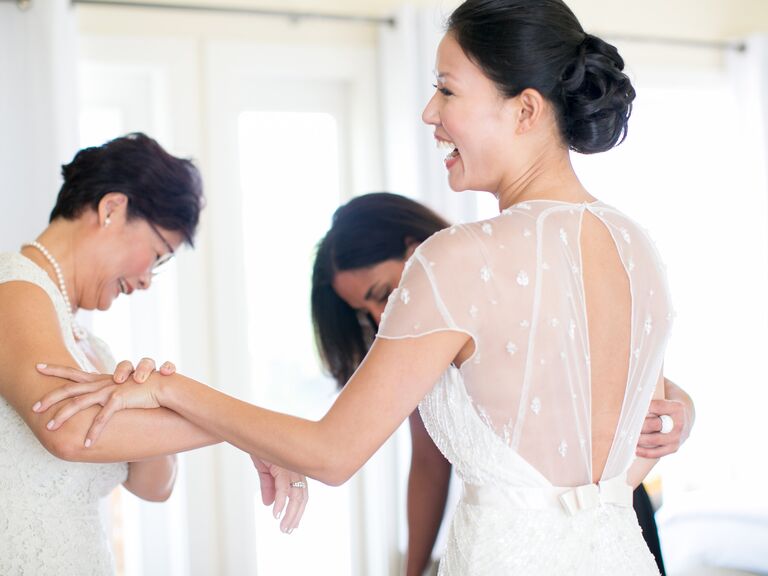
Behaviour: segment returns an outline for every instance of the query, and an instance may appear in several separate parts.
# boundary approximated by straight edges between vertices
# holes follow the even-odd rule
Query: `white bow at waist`
[[[618,476],[598,483],[572,487],[506,487],[490,485],[480,485],[464,484],[463,501],[469,504],[483,506],[505,506],[516,509],[561,509],[570,516],[580,511],[595,508],[603,504],[610,504],[625,507],[632,507],[632,489],[626,482],[626,476]]]

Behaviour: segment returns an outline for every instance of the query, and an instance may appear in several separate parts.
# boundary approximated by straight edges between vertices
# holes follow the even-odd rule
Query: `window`
[[[311,419],[321,418],[335,397],[335,383],[322,375],[314,345],[309,302],[314,247],[326,230],[340,199],[339,131],[335,118],[329,113],[246,111],[239,116],[240,169],[243,198],[243,222],[248,311],[249,344],[253,399],[259,405]],[[262,507],[257,482],[253,481],[256,504],[256,548],[257,572],[261,574],[321,572],[340,575],[351,574],[350,505],[350,487],[330,488],[317,482],[310,482],[311,503],[299,529],[289,538],[278,532],[274,519]]]

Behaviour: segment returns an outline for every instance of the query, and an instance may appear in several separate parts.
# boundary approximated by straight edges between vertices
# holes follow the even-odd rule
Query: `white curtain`
[[[748,38],[745,51],[728,53],[725,63],[726,78],[734,98],[721,101],[701,121],[705,132],[716,132],[718,125],[728,126],[734,137],[725,141],[710,136],[706,146],[721,152],[698,167],[694,174],[714,174],[713,165],[721,173],[718,197],[700,199],[701,208],[691,215],[698,222],[714,214],[715,225],[707,229],[711,239],[696,240],[694,222],[687,231],[681,231],[694,268],[704,270],[697,294],[689,290],[677,297],[695,301],[710,293],[705,305],[696,306],[697,316],[678,316],[679,332],[675,337],[679,360],[686,356],[685,366],[678,361],[678,370],[697,375],[680,382],[689,389],[697,405],[697,422],[689,441],[678,454],[658,466],[664,469],[665,501],[657,516],[667,569],[674,574],[698,574],[704,566],[763,574],[768,572],[768,499],[763,488],[768,465],[763,457],[765,408],[768,403],[768,380],[763,364],[768,335],[768,189],[768,36]],[[707,243],[720,249],[702,259],[695,248]],[[686,190],[694,204],[701,190]],[[684,348],[692,344],[697,349],[688,354]]]
[[[20,244],[35,237],[45,225],[60,185],[59,165],[70,160],[77,148],[77,133],[76,30],[74,13],[68,0],[35,0],[27,10],[22,10],[13,3],[0,3],[0,134],[0,250],[17,250]]]
[[[436,51],[444,32],[445,22],[450,13],[449,7],[441,6],[423,8],[405,4],[395,13],[396,25],[392,27],[382,26],[379,37],[382,125],[384,145],[385,181],[388,191],[406,195],[426,204],[451,221],[463,221],[475,219],[477,215],[477,200],[473,194],[459,194],[451,191],[447,183],[447,174],[442,160],[447,151],[436,149],[432,128],[424,124],[421,119],[422,111],[434,92]]]

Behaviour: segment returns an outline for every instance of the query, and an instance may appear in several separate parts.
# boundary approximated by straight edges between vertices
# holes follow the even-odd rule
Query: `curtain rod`
[[[0,0],[0,2],[15,2],[18,8],[23,11],[27,10],[31,5],[31,0]]]
[[[71,4],[94,5],[134,8],[143,8],[167,10],[209,12],[287,18],[294,21],[313,19],[318,20],[338,21],[351,23],[396,25],[396,20],[391,17],[360,16],[313,12],[299,12],[229,6],[221,6],[201,4],[175,4],[148,2],[132,2],[124,0],[71,0]],[[722,50],[740,52],[746,52],[747,44],[743,42],[713,41],[677,38],[604,33],[604,37],[614,41],[663,45],[669,45],[692,48]],[[30,6],[33,0],[0,0],[0,2],[15,2],[21,10],[27,10]]]
[[[71,0],[72,5],[96,5],[131,8],[141,8],[184,11],[211,12],[226,14],[233,14],[270,17],[286,18],[293,21],[310,20],[321,20],[351,23],[384,25],[395,26],[395,19],[391,18],[359,15],[352,15],[302,11],[293,11],[232,6],[221,6],[209,4],[183,4],[152,2],[137,2],[122,0]],[[31,0],[16,0],[29,2]]]
[[[745,42],[736,42],[705,40],[687,39],[681,38],[615,34],[606,33],[597,35],[607,39],[613,42],[623,42],[678,46],[683,47],[744,52],[748,49]]]

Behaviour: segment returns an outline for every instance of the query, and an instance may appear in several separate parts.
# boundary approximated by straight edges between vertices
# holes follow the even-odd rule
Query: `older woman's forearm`
[[[129,463],[129,471],[127,480],[123,483],[124,487],[135,495],[145,500],[157,502],[164,502],[171,496],[177,473],[177,459],[175,455],[158,457]]]
[[[92,407],[73,416],[56,431],[43,431],[41,440],[44,446],[54,455],[62,459],[72,461],[101,463],[106,462],[131,462],[173,454],[218,443],[219,439],[170,410],[163,408],[147,410],[127,410],[114,415],[97,444],[87,448],[84,443],[86,434],[101,407]]]

